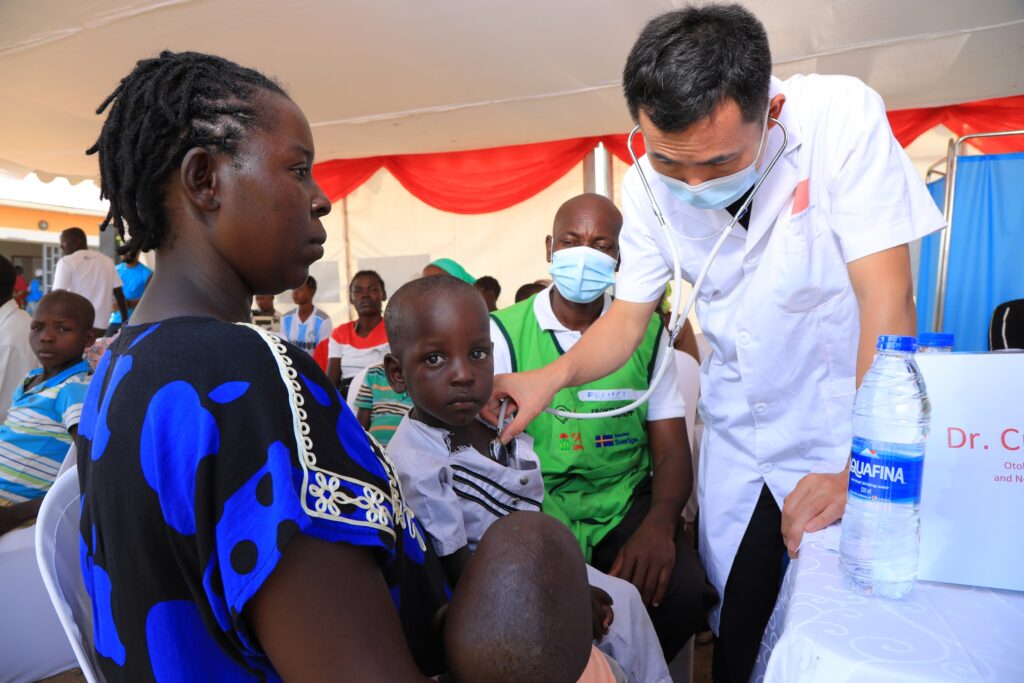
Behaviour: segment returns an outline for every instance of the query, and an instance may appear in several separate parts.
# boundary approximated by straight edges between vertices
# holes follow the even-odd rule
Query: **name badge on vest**
[[[644,392],[633,389],[627,389],[608,389],[604,390],[590,389],[586,389],[578,391],[578,397],[580,401],[589,402],[617,401],[633,401],[642,396]]]

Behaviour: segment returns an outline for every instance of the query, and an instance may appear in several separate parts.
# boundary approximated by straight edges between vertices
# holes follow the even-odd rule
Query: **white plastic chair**
[[[359,389],[362,385],[368,370],[368,368],[363,368],[355,375],[347,391],[346,401],[353,413],[357,413],[357,408],[355,403]]]
[[[72,467],[58,477],[42,503],[36,524],[36,554],[43,581],[64,630],[70,642],[76,658],[88,683],[103,683],[93,656],[93,623],[92,604],[82,579],[79,551],[80,496],[77,467]]]

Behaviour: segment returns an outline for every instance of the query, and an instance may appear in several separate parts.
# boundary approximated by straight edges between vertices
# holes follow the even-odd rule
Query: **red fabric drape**
[[[345,197],[369,179],[384,163],[384,157],[368,157],[353,159],[337,159],[315,164],[313,170],[314,178],[325,193],[333,202]]]
[[[451,213],[476,214],[497,211],[522,202],[548,187],[575,167],[597,145],[594,138],[579,138],[552,142],[449,153],[394,156],[385,158],[385,166],[408,191],[431,206]]]
[[[458,152],[387,156],[322,162],[314,165],[314,177],[331,200],[339,200],[367,180],[383,165],[410,193],[429,205],[444,211],[463,214],[476,214],[498,211],[523,202],[548,187],[571,170],[595,147],[600,138],[578,138],[550,142]]]
[[[430,206],[453,213],[475,214],[499,211],[526,200],[548,187],[571,170],[600,141],[623,163],[631,164],[626,135],[608,135],[487,149],[433,154],[397,155],[327,161],[314,165],[314,177],[332,201],[340,200],[366,181],[383,166],[412,194]],[[904,146],[937,125],[945,125],[958,136],[976,132],[1024,129],[1024,95],[934,108],[899,110],[887,113],[896,139]],[[985,153],[1000,153],[1024,150],[1024,135],[976,140],[971,143]],[[644,153],[644,139],[638,135],[633,139],[637,157]]]
[[[958,136],[981,132],[992,132],[1012,130],[1024,130],[1024,95],[993,99],[940,107],[888,111],[889,122],[897,139],[904,148],[920,135],[938,125],[944,125]],[[1024,151],[1024,136],[1007,136],[1000,138],[983,138],[967,142],[987,154]]]

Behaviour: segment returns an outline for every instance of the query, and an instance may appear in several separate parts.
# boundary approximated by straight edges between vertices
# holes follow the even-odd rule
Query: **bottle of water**
[[[951,333],[936,333],[920,333],[917,338],[918,344],[918,353],[952,353],[954,346],[954,335]]]
[[[917,345],[914,337],[884,335],[879,337],[874,363],[864,377],[855,399],[848,499],[842,522],[840,546],[840,567],[848,587],[862,593],[899,599],[911,590],[916,577],[919,551],[919,507],[925,443],[929,431],[930,409],[924,382],[913,356]]]

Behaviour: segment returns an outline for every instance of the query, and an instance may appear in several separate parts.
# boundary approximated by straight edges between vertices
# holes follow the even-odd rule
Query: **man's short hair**
[[[314,293],[317,289],[317,282],[315,278],[311,275],[309,275],[304,285],[310,288]]]
[[[485,275],[486,276],[479,277],[474,284],[480,289],[488,291],[494,294],[495,297],[500,296],[501,288],[497,279],[491,276]]]
[[[60,233],[65,236],[77,244],[87,245],[87,240],[85,232],[79,227],[70,227],[64,230]]]
[[[759,121],[767,109],[772,62],[767,35],[761,22],[748,10],[738,4],[690,6],[663,14],[653,19],[645,26],[629,54],[623,73],[623,89],[631,116],[637,121],[641,110],[660,131],[678,133],[697,121],[708,117],[717,106],[727,99],[735,99],[746,122]]]
[[[13,264],[6,257],[0,256],[0,302],[5,302],[12,298],[16,279],[16,273]]]

